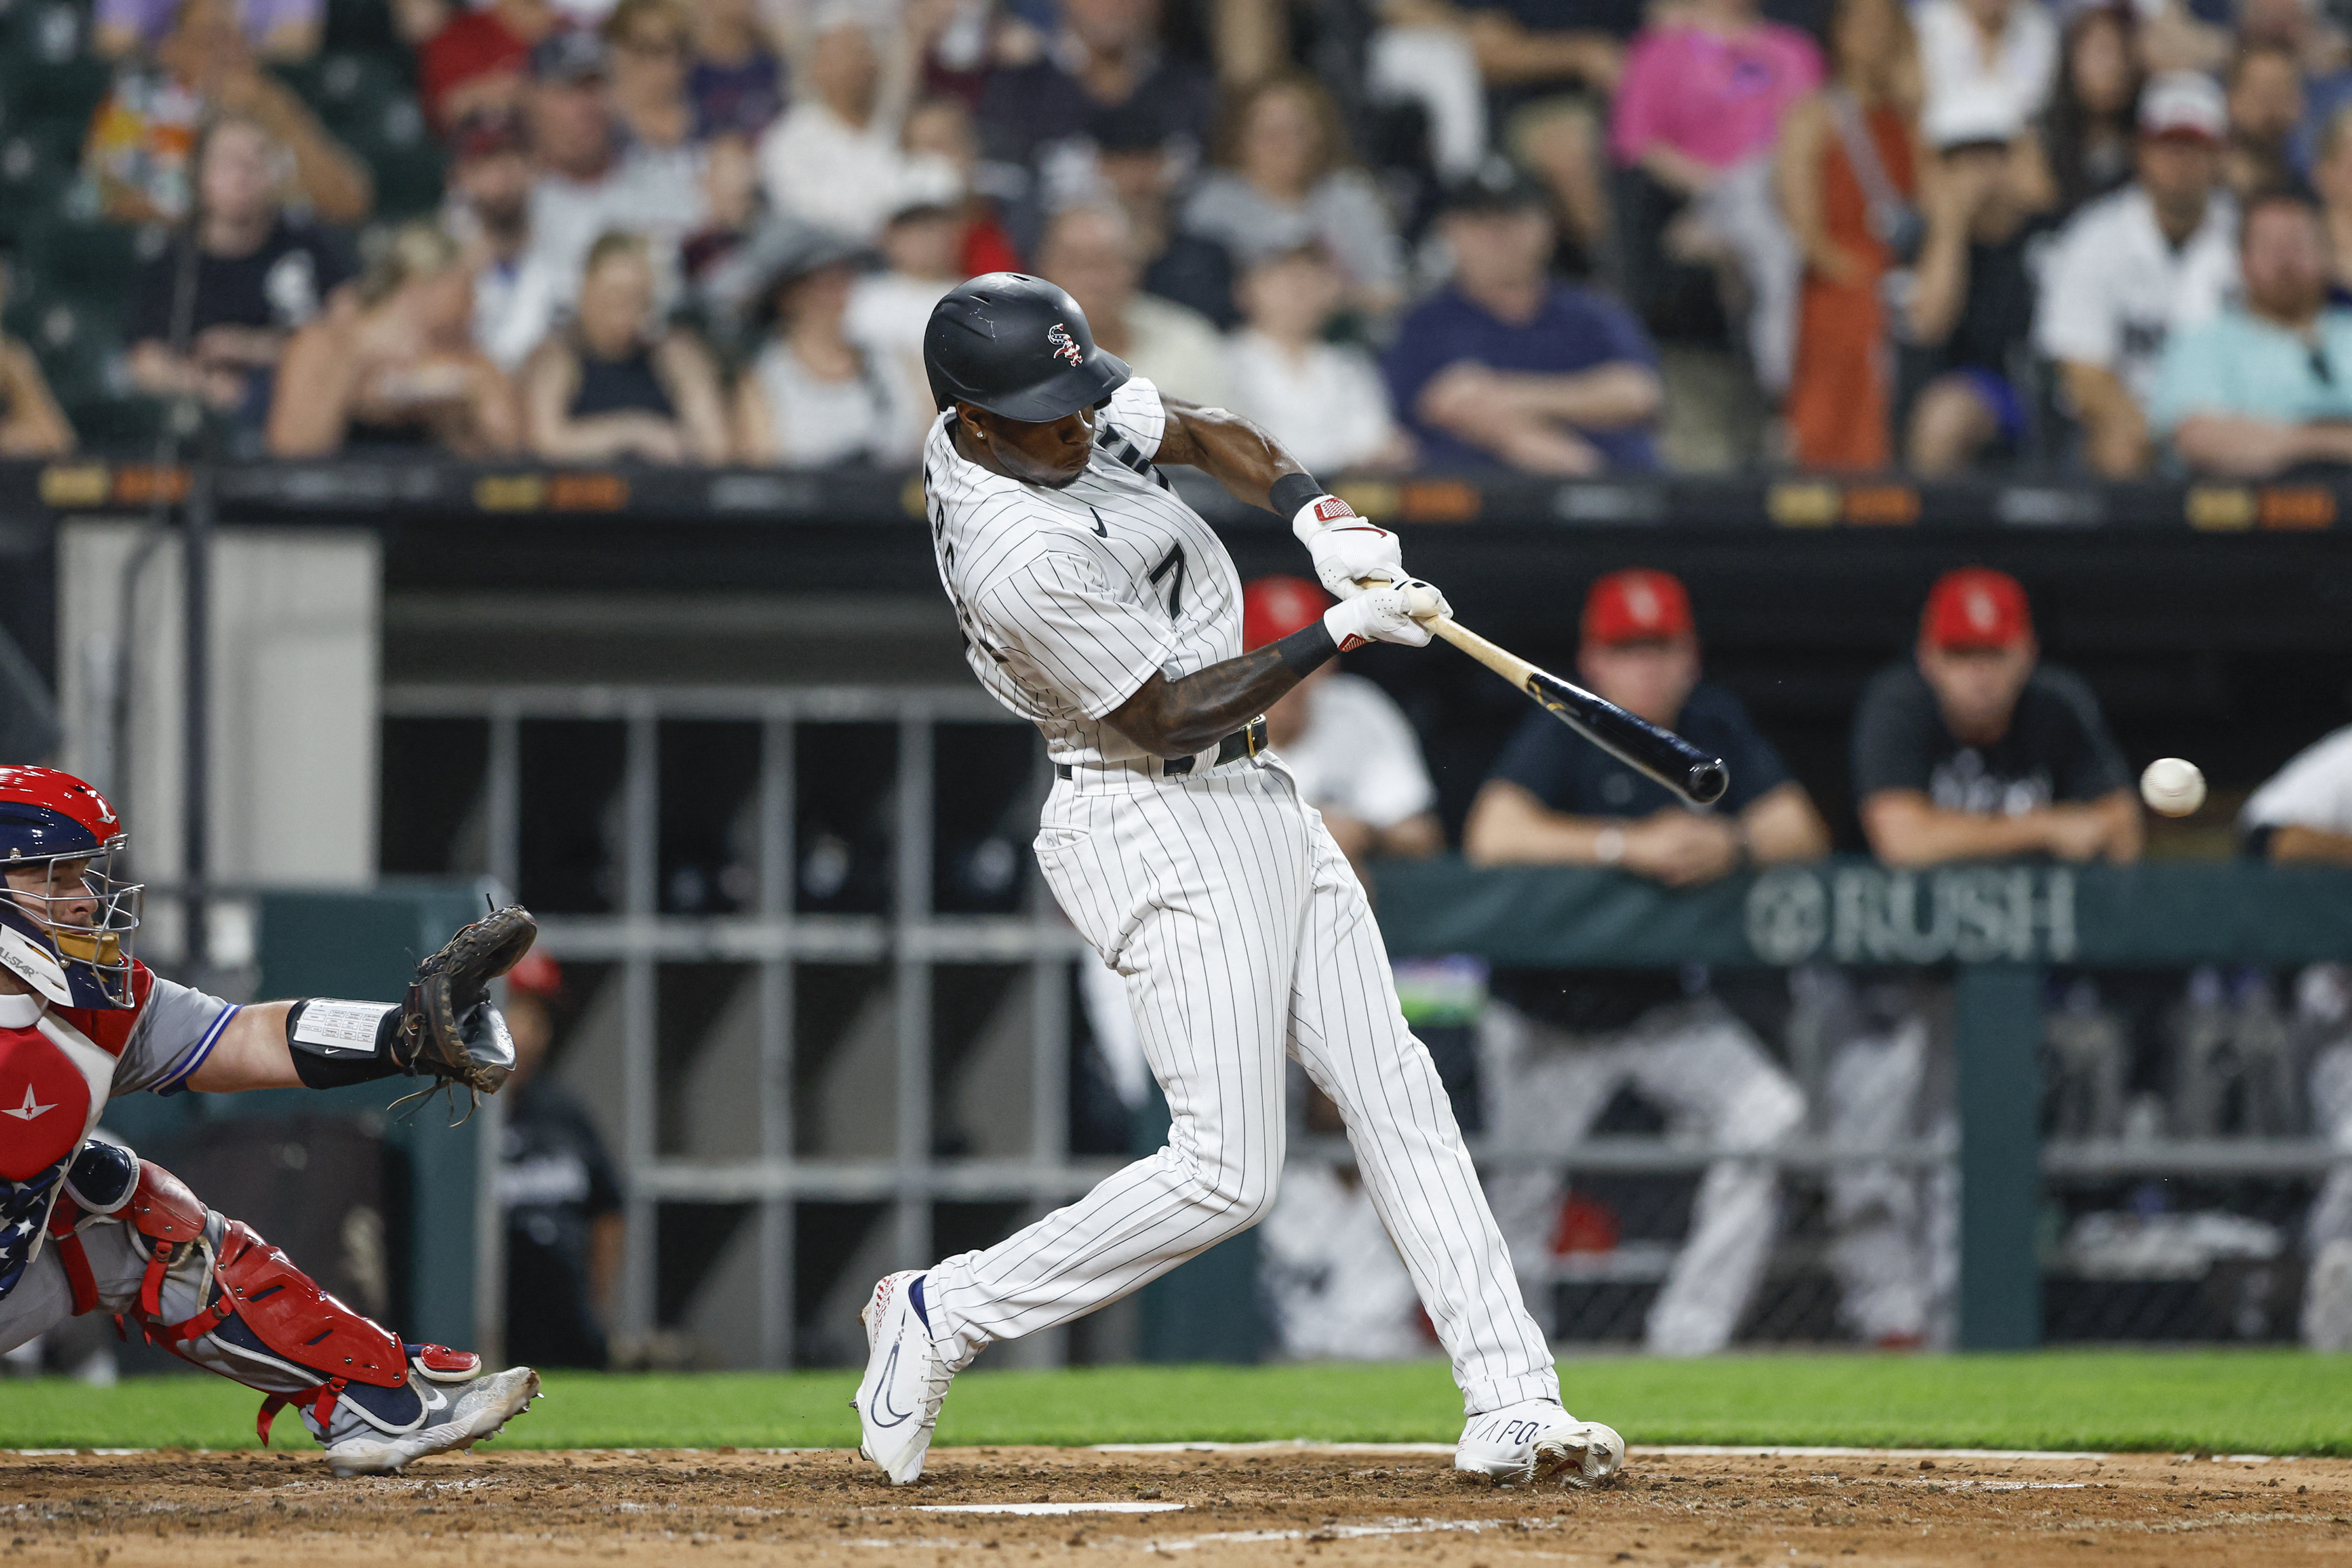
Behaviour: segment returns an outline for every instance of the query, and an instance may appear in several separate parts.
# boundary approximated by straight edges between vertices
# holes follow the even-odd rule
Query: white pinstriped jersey
[[[1118,388],[1098,417],[1095,448],[1087,468],[1066,489],[1023,483],[981,468],[955,451],[952,412],[940,416],[928,437],[924,458],[927,503],[940,577],[957,615],[968,660],[991,696],[1039,726],[1055,763],[1133,760],[1148,753],[1103,721],[1157,671],[1176,679],[1242,653],[1239,575],[1220,540],[1153,468],[1167,418],[1160,394],[1151,382],[1136,376]]]

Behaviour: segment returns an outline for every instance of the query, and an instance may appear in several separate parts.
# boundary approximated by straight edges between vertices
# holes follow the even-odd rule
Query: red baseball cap
[[[556,997],[562,989],[562,974],[559,963],[545,952],[534,949],[524,955],[507,974],[506,980],[512,992],[550,1000]]]
[[[2033,630],[2029,602],[2021,584],[2007,574],[1987,568],[1965,567],[1947,573],[1932,587],[1921,619],[1921,641],[1937,648],[2011,647],[2031,637]]]
[[[1633,641],[1665,639],[1692,634],[1695,625],[1687,595],[1681,582],[1666,573],[1634,567],[1598,578],[1590,590],[1582,616],[1581,633],[1584,642],[1611,646]]]
[[[1257,579],[1245,585],[1243,595],[1244,652],[1253,650],[1301,630],[1322,616],[1334,602],[1317,584],[1296,576],[1277,575]]]

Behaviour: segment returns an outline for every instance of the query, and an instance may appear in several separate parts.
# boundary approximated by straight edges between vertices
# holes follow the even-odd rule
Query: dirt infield
[[[531,1568],[595,1560],[886,1565],[1159,1559],[1297,1568],[1517,1568],[1540,1563],[1682,1565],[2134,1563],[2185,1568],[2261,1563],[2268,1568],[2352,1562],[2352,1462],[2142,1456],[2096,1458],[1635,1452],[1625,1477],[1607,1490],[1507,1489],[1454,1477],[1442,1453],[1286,1448],[1233,1451],[940,1450],[920,1486],[896,1491],[844,1452],[480,1453],[425,1462],[403,1479],[336,1482],[314,1456],[279,1453],[0,1456],[0,1556],[6,1563],[212,1568],[284,1563],[424,1565],[478,1562]]]

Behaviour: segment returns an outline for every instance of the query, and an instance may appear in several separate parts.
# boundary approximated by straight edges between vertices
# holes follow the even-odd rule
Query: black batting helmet
[[[1101,402],[1130,377],[1126,363],[1097,348],[1083,311],[1066,291],[1042,278],[1002,271],[972,279],[947,293],[933,308],[924,336],[924,364],[937,407],[965,401],[1013,420],[1035,423],[1058,419]]]

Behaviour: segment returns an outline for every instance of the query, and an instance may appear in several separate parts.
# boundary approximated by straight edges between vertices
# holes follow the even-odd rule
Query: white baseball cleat
[[[1547,1400],[1528,1400],[1468,1418],[1453,1462],[1457,1470],[1486,1475],[1507,1484],[1527,1484],[1556,1478],[1572,1488],[1602,1484],[1620,1470],[1624,1458],[1624,1442],[1615,1430],[1600,1423],[1578,1421],[1559,1404]]]
[[[910,1484],[920,1477],[943,1399],[953,1374],[935,1351],[923,1295],[928,1275],[911,1270],[890,1274],[879,1281],[860,1316],[869,1341],[869,1361],[854,1402],[861,1418],[861,1455],[880,1466],[893,1485]]]
[[[525,1412],[540,1393],[539,1374],[528,1366],[485,1373],[457,1381],[413,1371],[410,1385],[418,1390],[423,1408],[411,1429],[388,1432],[364,1413],[355,1400],[339,1403],[324,1433],[306,1411],[304,1421],[321,1440],[331,1472],[339,1478],[396,1474],[415,1459],[466,1447],[497,1434],[513,1417]]]

